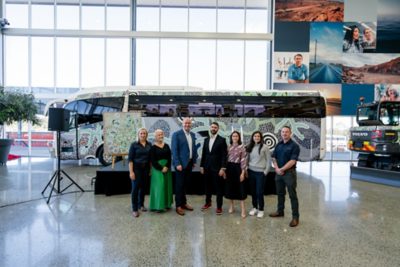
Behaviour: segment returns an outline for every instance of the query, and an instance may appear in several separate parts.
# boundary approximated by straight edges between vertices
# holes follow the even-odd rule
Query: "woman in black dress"
[[[230,145],[228,148],[228,160],[226,172],[226,192],[225,197],[230,200],[230,204],[229,213],[233,213],[234,209],[234,200],[240,200],[241,206],[241,214],[242,218],[246,217],[245,205],[244,201],[247,197],[245,185],[245,175],[247,163],[247,155],[245,147],[242,145],[240,133],[237,131],[233,131],[230,137]]]

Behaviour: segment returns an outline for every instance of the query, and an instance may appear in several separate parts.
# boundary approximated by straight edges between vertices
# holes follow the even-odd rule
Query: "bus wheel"
[[[102,145],[99,149],[97,155],[98,158],[100,162],[103,166],[106,166],[111,165],[112,161],[112,157],[107,155],[104,155],[104,146]]]

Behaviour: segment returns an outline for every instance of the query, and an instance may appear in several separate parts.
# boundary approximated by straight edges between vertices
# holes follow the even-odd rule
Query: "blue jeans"
[[[265,185],[266,177],[263,172],[258,172],[250,170],[248,170],[249,179],[252,198],[252,203],[253,207],[261,211],[265,210],[264,209],[264,189]]]
[[[135,180],[131,180],[132,189],[131,192],[131,196],[132,210],[137,212],[139,207],[140,208],[144,206],[145,191],[144,187],[146,179],[150,178],[149,177],[149,168],[146,164],[146,166],[135,166],[134,169],[135,176]]]
[[[297,174],[295,169],[287,170],[282,176],[276,174],[275,178],[277,195],[278,195],[278,199],[277,212],[283,214],[285,206],[285,201],[286,187],[289,194],[292,210],[292,217],[298,219],[299,217],[299,207],[296,189],[297,185]]]

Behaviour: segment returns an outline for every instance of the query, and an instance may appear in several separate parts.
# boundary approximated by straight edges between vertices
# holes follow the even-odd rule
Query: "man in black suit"
[[[210,127],[210,136],[205,139],[202,151],[202,155],[200,167],[200,172],[204,175],[205,179],[205,189],[206,197],[205,204],[202,208],[203,211],[211,207],[211,200],[213,185],[216,191],[217,205],[216,213],[219,215],[222,214],[223,195],[224,195],[225,170],[227,161],[227,144],[225,138],[224,138],[217,134],[219,129],[219,125],[217,122],[213,122]]]

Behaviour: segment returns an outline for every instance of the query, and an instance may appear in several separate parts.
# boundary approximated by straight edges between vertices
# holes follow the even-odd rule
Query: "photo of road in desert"
[[[342,41],[343,37],[342,30],[342,23],[318,22],[314,23],[311,23],[310,32],[310,83],[341,83],[342,71],[341,65],[342,49]]]
[[[275,16],[277,21],[306,21],[313,22],[311,21],[320,22],[342,22],[344,14],[344,1],[342,0],[276,0]]]
[[[396,84],[400,84],[400,54],[347,54],[343,59],[342,83],[359,84],[363,83],[368,84],[378,84],[383,83]]]

